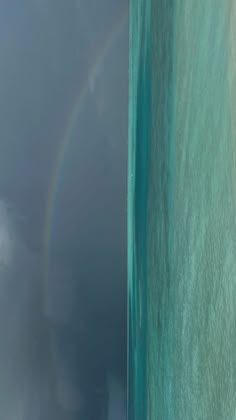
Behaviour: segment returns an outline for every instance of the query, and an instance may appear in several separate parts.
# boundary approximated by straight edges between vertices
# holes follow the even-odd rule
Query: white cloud
[[[44,332],[44,322],[42,311],[41,297],[40,258],[29,249],[18,234],[12,210],[4,201],[0,199],[0,373],[0,419],[25,420],[42,418],[41,413],[48,403],[49,384],[48,361],[50,355],[45,342],[48,336]]]

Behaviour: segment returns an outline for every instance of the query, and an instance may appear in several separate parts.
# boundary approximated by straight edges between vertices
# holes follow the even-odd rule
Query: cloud
[[[50,395],[50,375],[48,367],[50,363],[50,356],[46,323],[42,311],[42,301],[40,269],[40,260],[39,256],[31,252],[19,236],[9,207],[4,201],[0,199],[0,373],[0,418],[21,420],[40,419],[44,410],[48,410]]]

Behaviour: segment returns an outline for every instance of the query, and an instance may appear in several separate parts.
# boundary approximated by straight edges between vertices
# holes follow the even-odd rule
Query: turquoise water
[[[128,414],[130,420],[175,420],[236,419],[236,126],[236,65],[236,14],[233,1],[211,0],[130,0],[130,62],[128,212],[128,247],[129,329]]]

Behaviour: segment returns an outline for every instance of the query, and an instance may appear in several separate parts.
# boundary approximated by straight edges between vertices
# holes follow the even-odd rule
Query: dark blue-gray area
[[[88,92],[71,137],[59,183],[50,242],[48,290],[45,290],[45,229],[50,187],[55,171],[56,156],[72,113],[88,75],[121,16],[125,13],[126,2],[101,0],[98,13],[96,0],[65,2],[61,0],[24,0],[9,2],[3,0],[0,6],[0,138],[0,201],[7,204],[14,250],[10,266],[0,265],[1,279],[1,309],[0,334],[4,337],[0,350],[0,418],[21,417],[25,419],[45,420],[104,419],[108,414],[109,398],[108,374],[113,374],[122,388],[126,387],[126,152],[127,142],[127,24],[111,47],[100,67],[93,87]],[[81,399],[81,409],[73,396],[65,402],[58,393],[57,388],[59,381]],[[49,304],[48,312],[44,313],[44,303],[47,296]],[[2,245],[2,225],[4,221],[0,220],[0,241]]]

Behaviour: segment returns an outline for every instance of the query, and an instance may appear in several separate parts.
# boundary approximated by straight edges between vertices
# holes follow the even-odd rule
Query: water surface
[[[236,419],[236,414],[236,244],[235,157],[235,42],[234,30],[235,14],[231,1],[209,0],[189,0],[185,2],[178,0],[130,1],[130,99],[129,122],[129,227],[128,231],[129,261],[129,397],[128,411],[130,419],[178,420],[191,419]]]

